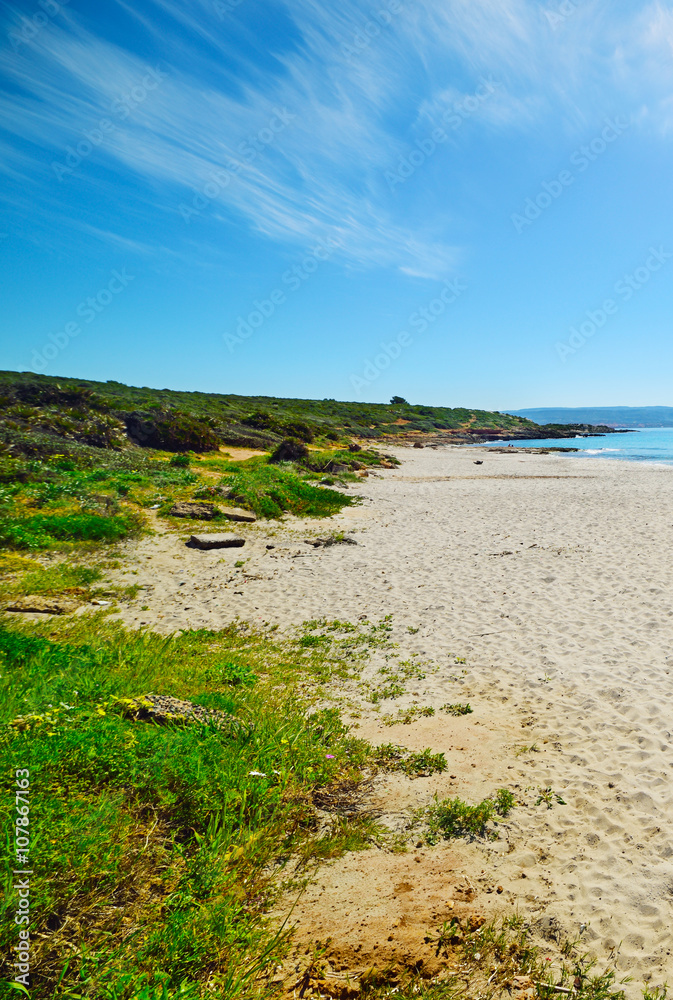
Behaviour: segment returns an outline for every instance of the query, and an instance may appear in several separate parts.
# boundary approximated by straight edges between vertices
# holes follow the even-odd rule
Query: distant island
[[[615,407],[543,408],[533,408],[508,411],[515,415],[520,416],[541,424],[547,423],[568,424],[595,424],[606,425],[612,428],[632,428],[673,427],[673,407],[663,406],[631,407],[627,406],[613,406]]]
[[[289,439],[332,448],[356,438],[404,445],[416,443],[465,444],[524,439],[571,438],[615,432],[606,422],[599,424],[557,422],[540,424],[525,416],[476,409],[411,404],[398,395],[386,403],[298,399],[183,391],[129,386],[113,381],[102,382],[3,370],[0,374],[0,399],[4,408],[0,423],[0,446],[6,454],[48,454],[64,451],[65,443],[117,450],[133,445],[177,451],[206,451],[227,445],[271,451]]]

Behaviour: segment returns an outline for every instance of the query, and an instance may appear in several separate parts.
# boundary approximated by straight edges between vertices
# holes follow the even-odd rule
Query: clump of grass
[[[500,789],[492,796],[475,805],[471,805],[458,797],[438,800],[428,809],[427,814],[429,832],[428,839],[430,843],[435,843],[441,836],[445,839],[464,836],[473,837],[493,836],[487,829],[487,825],[498,815],[504,817],[508,815],[515,803],[513,794],[505,789]]]
[[[307,517],[327,517],[336,513],[344,507],[356,503],[358,498],[345,495],[335,490],[316,486],[290,468],[262,464],[242,469],[225,481],[232,499],[251,510],[259,517],[277,518],[286,513]]]
[[[364,816],[345,817],[335,816],[330,830],[320,837],[305,843],[301,852],[302,861],[333,860],[350,851],[364,850],[375,844],[381,845],[386,842],[389,831],[370,817]]]
[[[384,744],[377,747],[373,758],[376,765],[388,771],[400,771],[410,776],[424,774],[441,773],[447,769],[447,764],[444,753],[433,753],[430,748],[420,752],[412,752],[401,746],[393,744]]]
[[[435,709],[431,706],[425,706],[413,705],[408,708],[398,710],[397,716],[391,715],[386,715],[381,718],[382,723],[387,726],[392,726],[398,724],[409,725],[416,721],[418,718],[435,716]]]
[[[126,514],[109,517],[93,514],[80,513],[63,515],[53,514],[36,515],[20,518],[0,517],[0,547],[35,550],[46,549],[60,542],[115,542],[138,532],[140,523],[136,516]]]
[[[439,709],[446,714],[454,716],[460,716],[470,714],[474,711],[468,703],[463,704],[459,703],[451,704],[452,703],[446,703]]]
[[[99,568],[80,565],[69,565],[64,563],[59,565],[36,569],[25,574],[11,590],[25,594],[55,594],[75,590],[80,591],[89,589],[91,585],[101,579],[102,573]]]

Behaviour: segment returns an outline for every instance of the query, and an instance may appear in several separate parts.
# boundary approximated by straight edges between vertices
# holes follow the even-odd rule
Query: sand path
[[[673,589],[673,468],[555,455],[492,454],[479,449],[397,450],[402,466],[362,482],[364,504],[333,518],[329,528],[352,530],[359,545],[314,549],[302,543],[307,527],[295,521],[275,529],[263,524],[245,527],[246,548],[226,553],[189,550],[174,533],[134,543],[131,554],[142,567],[132,579],[150,588],[120,617],[167,631],[182,627],[216,627],[237,617],[286,625],[322,615],[346,620],[392,614],[398,630],[419,626],[418,633],[404,637],[405,649],[433,660],[440,667],[394,706],[418,701],[436,708],[456,696],[454,653],[468,658],[459,696],[476,708],[470,722],[503,729],[500,773],[525,803],[513,814],[508,843],[480,848],[480,857],[525,913],[554,917],[569,935],[582,930],[585,943],[604,959],[621,943],[616,965],[640,981],[673,980]],[[380,733],[383,738],[442,748],[442,716]],[[540,787],[561,795],[566,805],[535,806]],[[538,748],[515,757],[515,732],[521,744]],[[324,533],[324,523],[308,527]]]

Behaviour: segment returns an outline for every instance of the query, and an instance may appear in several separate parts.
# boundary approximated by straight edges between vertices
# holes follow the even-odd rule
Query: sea
[[[572,439],[537,439],[513,440],[501,443],[515,446],[536,448],[543,447],[568,447],[579,448],[576,457],[585,456],[673,465],[673,427],[666,428],[646,428],[634,430],[627,433],[619,433],[593,437],[579,437]],[[495,443],[489,443],[492,448]]]

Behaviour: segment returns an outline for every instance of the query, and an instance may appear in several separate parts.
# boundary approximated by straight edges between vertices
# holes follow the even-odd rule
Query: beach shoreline
[[[509,821],[506,846],[475,848],[474,860],[501,882],[519,912],[533,921],[553,917],[552,924],[634,980],[626,995],[640,997],[640,983],[661,984],[673,974],[673,854],[668,833],[672,817],[673,608],[671,604],[673,521],[670,511],[673,477],[670,467],[600,458],[570,463],[565,455],[492,454],[481,448],[391,449],[402,464],[352,486],[364,499],[328,521],[242,524],[247,546],[233,553],[192,551],[174,530],[126,546],[137,575],[119,577],[146,587],[139,599],[117,615],[128,625],[170,632],[180,628],[220,628],[236,619],[288,629],[308,619],[379,620],[390,614],[401,648],[438,668],[395,700],[370,707],[370,715],[351,720],[367,738],[426,745],[446,753],[450,771],[456,775],[453,730],[438,709],[456,693],[475,708],[466,725],[482,725],[503,733],[492,781],[507,777],[520,802]],[[383,730],[379,716],[416,705],[433,707],[436,716]],[[328,530],[347,532],[358,544],[313,548],[304,541]],[[453,791],[469,797],[481,789],[479,773],[459,777]],[[457,684],[455,656],[467,660]],[[546,788],[550,801],[535,802]]]

